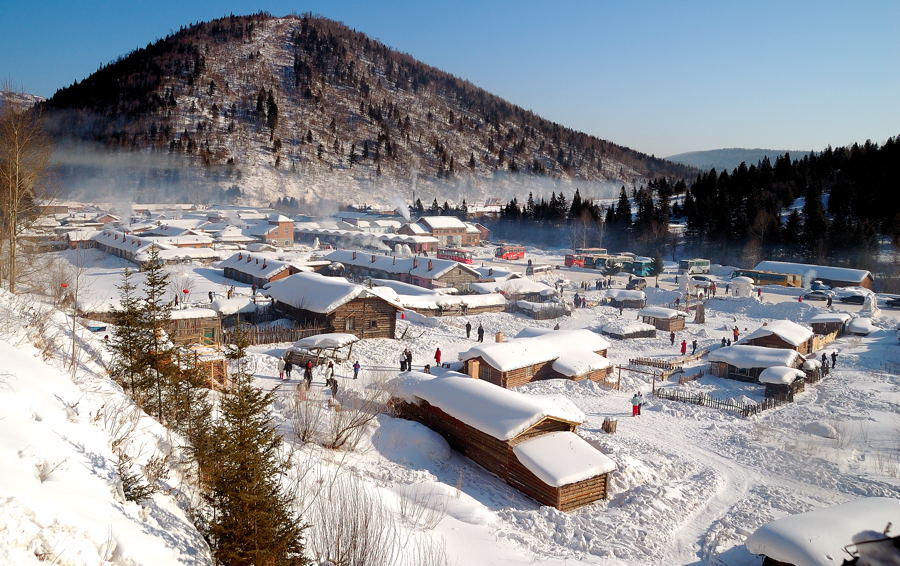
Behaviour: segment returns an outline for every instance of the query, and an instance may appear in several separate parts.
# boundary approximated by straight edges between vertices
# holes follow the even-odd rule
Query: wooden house
[[[633,308],[640,309],[646,307],[646,296],[644,291],[639,290],[617,289],[611,289],[606,292],[610,306],[617,308]]]
[[[208,308],[188,308],[171,310],[171,321],[169,327],[169,338],[176,344],[197,344],[210,345],[222,343],[222,326],[219,314],[215,310]]]
[[[804,390],[806,375],[804,371],[800,369],[782,366],[773,366],[763,370],[758,377],[759,382],[765,386],[765,397],[770,398],[792,400],[794,394]]]
[[[317,273],[300,272],[272,283],[263,292],[273,299],[275,308],[294,320],[302,326],[315,326],[320,328],[321,333],[341,332],[353,334],[360,338],[394,338],[397,312],[402,306],[372,292],[364,286],[352,283],[343,278],[323,276]]]
[[[270,283],[287,277],[301,271],[298,267],[283,261],[268,258],[257,254],[241,251],[218,264],[224,271],[224,277],[249,284],[255,284],[257,288],[261,288]]]
[[[586,442],[573,431],[583,420],[583,414],[563,401],[550,400],[506,390],[485,382],[457,374],[439,378],[415,372],[408,372],[399,379],[398,395],[390,402],[398,416],[418,421],[442,435],[453,448],[538,502],[567,512],[607,496],[608,474],[616,469],[615,463]]]
[[[805,359],[795,350],[741,344],[716,349],[711,351],[708,357],[711,367],[710,373],[713,375],[742,381],[759,382],[759,375],[767,368],[776,367],[800,368]]]
[[[218,347],[196,344],[190,344],[181,348],[176,352],[180,363],[185,364],[190,363],[199,373],[207,388],[218,391],[224,391],[228,386],[228,364],[224,352]]]
[[[739,344],[788,349],[795,350],[801,354],[810,354],[813,350],[813,331],[810,329],[788,320],[777,320],[765,324],[740,339]]]
[[[600,332],[605,335],[618,339],[651,338],[655,337],[657,330],[655,326],[635,320],[615,319],[603,324],[600,328]]]
[[[438,240],[439,246],[466,246],[477,245],[481,239],[481,232],[475,227],[462,221],[454,216],[428,216],[420,218],[417,222],[405,224],[397,230],[397,234],[416,236],[432,236]]]
[[[650,307],[645,307],[638,311],[638,315],[644,323],[654,326],[656,329],[666,331],[677,331],[685,328],[685,319],[686,313],[676,310],[663,307],[654,306]]]
[[[533,381],[545,379],[562,379],[602,381],[612,369],[607,357],[609,341],[597,334],[585,329],[573,330],[525,329],[515,338],[508,341],[478,345],[459,354],[459,360],[463,362],[463,371],[473,378],[484,380],[504,388],[511,388]]]
[[[845,334],[847,324],[851,318],[851,314],[844,312],[825,312],[814,316],[808,321],[814,333],[818,335],[827,335],[833,333],[837,336]]]
[[[325,259],[341,264],[344,268],[344,273],[353,275],[360,278],[371,278],[396,280],[428,289],[441,288],[455,288],[461,291],[468,290],[471,284],[477,282],[481,277],[478,271],[468,265],[451,260],[423,257],[399,257],[348,250],[338,250],[327,255]]]
[[[750,553],[763,556],[762,566],[812,566],[848,564],[856,563],[845,550],[862,541],[855,538],[862,533],[871,534],[862,540],[885,539],[894,534],[882,535],[886,526],[900,520],[900,500],[892,497],[862,497],[848,502],[795,515],[779,518],[760,527],[746,539],[745,546]],[[887,544],[879,550],[886,551],[886,561],[874,560],[872,564],[896,564],[897,555],[896,548],[897,540],[888,539]]]

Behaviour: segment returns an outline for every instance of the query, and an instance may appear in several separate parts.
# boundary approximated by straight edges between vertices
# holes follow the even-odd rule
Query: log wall
[[[792,345],[776,335],[772,334],[767,336],[763,336],[743,342],[745,344],[778,349],[792,349],[802,354],[806,354],[810,353],[812,344],[812,338],[797,346]]]

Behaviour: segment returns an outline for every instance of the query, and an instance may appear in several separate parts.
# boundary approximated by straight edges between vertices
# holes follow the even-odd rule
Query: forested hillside
[[[169,156],[165,169],[193,165],[209,173],[205,176],[215,187],[237,186],[250,199],[268,202],[285,195],[310,202],[323,198],[389,200],[391,195],[409,196],[414,189],[427,198],[438,195],[456,200],[532,188],[568,186],[578,182],[593,189],[656,176],[694,175],[692,170],[556,124],[451,75],[413,59],[335,21],[310,16],[275,18],[265,13],[194,24],[107,65],[82,81],[59,90],[46,104],[56,137],[94,141],[107,150]]]

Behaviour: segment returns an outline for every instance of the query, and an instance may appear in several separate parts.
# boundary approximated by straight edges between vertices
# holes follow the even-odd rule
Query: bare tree
[[[5,273],[9,290],[15,293],[18,274],[17,265],[17,249],[20,235],[37,216],[38,211],[37,200],[41,196],[45,174],[51,153],[51,142],[42,127],[40,113],[35,109],[19,110],[12,104],[7,91],[0,105],[0,233],[0,246],[6,244]]]

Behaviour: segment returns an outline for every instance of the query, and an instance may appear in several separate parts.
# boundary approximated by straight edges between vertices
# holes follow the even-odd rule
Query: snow
[[[219,263],[217,267],[221,269],[230,268],[242,273],[248,274],[261,279],[269,279],[274,276],[289,268],[289,263],[270,258],[266,256],[255,255],[247,252],[239,252],[232,255],[227,259]]]
[[[853,316],[845,312],[824,312],[815,315],[808,320],[809,324],[816,323],[830,323],[835,322],[844,323],[850,320]]]
[[[782,518],[767,524],[755,531],[746,541],[747,550],[755,554],[762,555],[797,566],[817,566],[840,565],[849,557],[842,548],[851,543],[855,535],[866,530],[882,532],[888,523],[900,524],[900,500],[886,497],[868,497],[833,506]]]
[[[433,229],[461,229],[465,230],[466,226],[463,222],[454,216],[426,216],[419,218],[418,223],[424,224]]]
[[[607,358],[593,352],[575,351],[567,351],[560,354],[558,358],[553,362],[552,369],[561,374],[570,377],[579,377],[587,374],[593,371],[608,368],[611,364]]]
[[[622,336],[633,333],[655,330],[655,326],[636,320],[632,320],[620,318],[605,323],[601,325],[600,330],[605,333],[615,335]]]
[[[758,381],[764,384],[791,385],[797,379],[806,377],[803,371],[794,368],[783,366],[773,366],[765,369],[760,373]]]
[[[539,337],[543,343],[551,345],[561,351],[572,350],[595,352],[610,349],[611,343],[604,337],[587,329],[571,329],[555,330],[547,328],[533,327],[526,327],[516,335],[516,339],[523,338]]]
[[[533,338],[529,339],[522,338],[496,343],[492,343],[475,346],[459,354],[459,361],[465,361],[477,357],[481,357],[491,366],[501,371],[510,371],[516,369],[554,360],[560,355],[559,349],[545,341]]]
[[[754,339],[772,335],[778,336],[786,342],[794,346],[798,346],[804,343],[813,336],[812,330],[789,320],[776,320],[758,328],[740,339],[739,343],[749,342]]]
[[[428,279],[438,278],[455,268],[460,267],[478,278],[478,273],[470,266],[451,260],[417,256],[412,258],[390,256],[361,251],[337,250],[327,255],[325,259],[333,262],[392,273],[399,274],[404,273]]]
[[[616,289],[605,290],[605,295],[611,299],[619,301],[646,301],[646,294],[642,291],[638,290]]]
[[[662,319],[672,319],[678,316],[686,316],[686,313],[673,309],[655,306],[643,307],[638,312],[638,316]]]
[[[451,450],[447,442],[440,434],[417,422],[393,418],[386,415],[378,415],[378,429],[373,433],[372,443],[375,448],[382,456],[415,469],[426,469],[435,462],[445,462],[450,459]]]
[[[854,282],[859,283],[873,275],[867,270],[798,263],[765,260],[758,263],[754,269],[758,270],[799,275],[804,276],[804,283],[807,284],[813,280],[824,279],[835,281]]]
[[[398,393],[404,398],[417,397],[440,409],[449,415],[499,440],[510,440],[544,418],[551,417],[574,423],[581,423],[584,419],[584,414],[564,399],[528,395],[505,389],[482,380],[458,374],[442,377],[416,372],[406,372],[397,379]]]
[[[763,368],[778,366],[792,367],[797,365],[797,361],[803,357],[795,350],[771,348],[749,345],[734,345],[711,351],[708,357],[710,362],[724,362],[740,369]]]
[[[847,332],[858,335],[867,335],[877,330],[878,329],[872,322],[870,318],[864,317],[856,317],[851,320],[847,326]]]
[[[293,348],[304,348],[308,349],[315,348],[341,348],[359,341],[359,338],[353,334],[345,333],[325,333],[303,338],[293,343]]]
[[[192,308],[175,309],[171,311],[171,320],[181,320],[203,318],[218,318],[218,312],[210,308],[190,307]]]
[[[614,471],[616,467],[614,462],[573,432],[559,431],[544,434],[517,444],[513,449],[514,454],[525,467],[548,485],[558,487],[571,484]]]
[[[257,305],[253,301],[251,297],[242,297],[238,296],[230,299],[224,298],[217,298],[211,304],[210,308],[220,315],[224,316],[228,316],[240,313],[251,313],[256,311]]]
[[[269,284],[265,289],[264,294],[276,300],[299,309],[303,309],[320,313],[328,313],[348,302],[360,296],[376,296],[364,287],[350,282],[340,277],[328,277],[315,273],[301,272]]]

